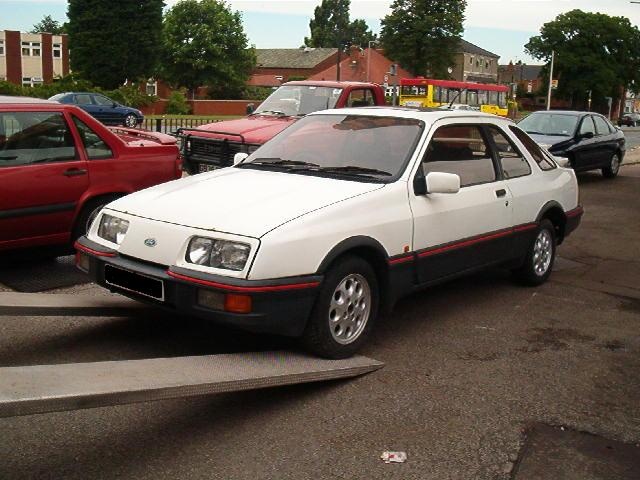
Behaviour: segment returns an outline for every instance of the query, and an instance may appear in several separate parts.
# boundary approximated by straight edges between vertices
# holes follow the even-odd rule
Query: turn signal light
[[[235,313],[250,313],[252,309],[252,300],[249,295],[231,294],[225,294],[224,311]]]

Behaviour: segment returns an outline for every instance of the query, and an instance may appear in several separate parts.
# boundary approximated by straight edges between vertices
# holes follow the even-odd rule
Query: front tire
[[[123,122],[124,126],[125,126],[129,128],[134,128],[137,126],[138,122],[137,117],[133,114],[127,114],[124,118]]]
[[[350,357],[364,344],[372,329],[377,316],[379,304],[379,294],[377,278],[370,264],[358,256],[345,256],[337,260],[327,273],[323,282],[316,302],[302,338],[302,342],[306,349],[313,353],[326,358],[337,359]]]
[[[543,219],[540,223],[536,232],[535,237],[531,244],[527,253],[526,258],[522,266],[513,272],[517,280],[526,285],[535,286],[539,285],[547,281],[552,271],[556,253],[556,239],[555,228],[551,221],[547,219]]]
[[[621,162],[618,153],[614,153],[611,158],[609,166],[602,169],[602,175],[606,178],[615,178],[618,174],[620,167]]]

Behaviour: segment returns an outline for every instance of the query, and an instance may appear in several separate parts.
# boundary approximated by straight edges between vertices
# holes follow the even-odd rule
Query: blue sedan
[[[73,104],[78,106],[103,123],[111,125],[123,125],[127,127],[133,128],[142,123],[144,117],[140,111],[134,108],[122,105],[107,97],[101,94],[96,93],[78,92],[69,92],[57,94],[48,99],[65,104]]]

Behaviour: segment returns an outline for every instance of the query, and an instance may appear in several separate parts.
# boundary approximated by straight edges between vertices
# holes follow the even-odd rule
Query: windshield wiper
[[[319,165],[314,163],[301,161],[293,160],[282,159],[277,157],[266,157],[264,158],[258,158],[250,162],[242,163],[238,165],[238,167],[256,165],[261,165],[268,166],[273,165],[283,167],[288,167],[295,168],[302,167],[319,168]]]
[[[377,175],[388,176],[392,176],[393,174],[389,172],[377,169],[351,165],[349,166],[321,167],[323,168],[319,169],[323,172],[331,172],[353,174]]]

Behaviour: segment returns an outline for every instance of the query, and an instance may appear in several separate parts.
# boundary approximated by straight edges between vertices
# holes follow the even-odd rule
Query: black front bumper
[[[177,267],[167,267],[143,262],[136,259],[121,255],[82,236],[75,245],[79,255],[84,255],[88,261],[88,274],[94,282],[112,291],[143,302],[148,303],[167,309],[241,328],[255,333],[269,333],[290,336],[300,336],[303,332],[312,309],[322,280],[321,276],[316,275],[257,281],[238,279],[207,274]],[[105,269],[107,265],[162,282],[163,288],[163,299],[157,299],[108,283],[105,278]],[[208,307],[200,304],[198,299],[203,290],[221,294],[241,295],[251,297],[251,313],[236,313]]]

